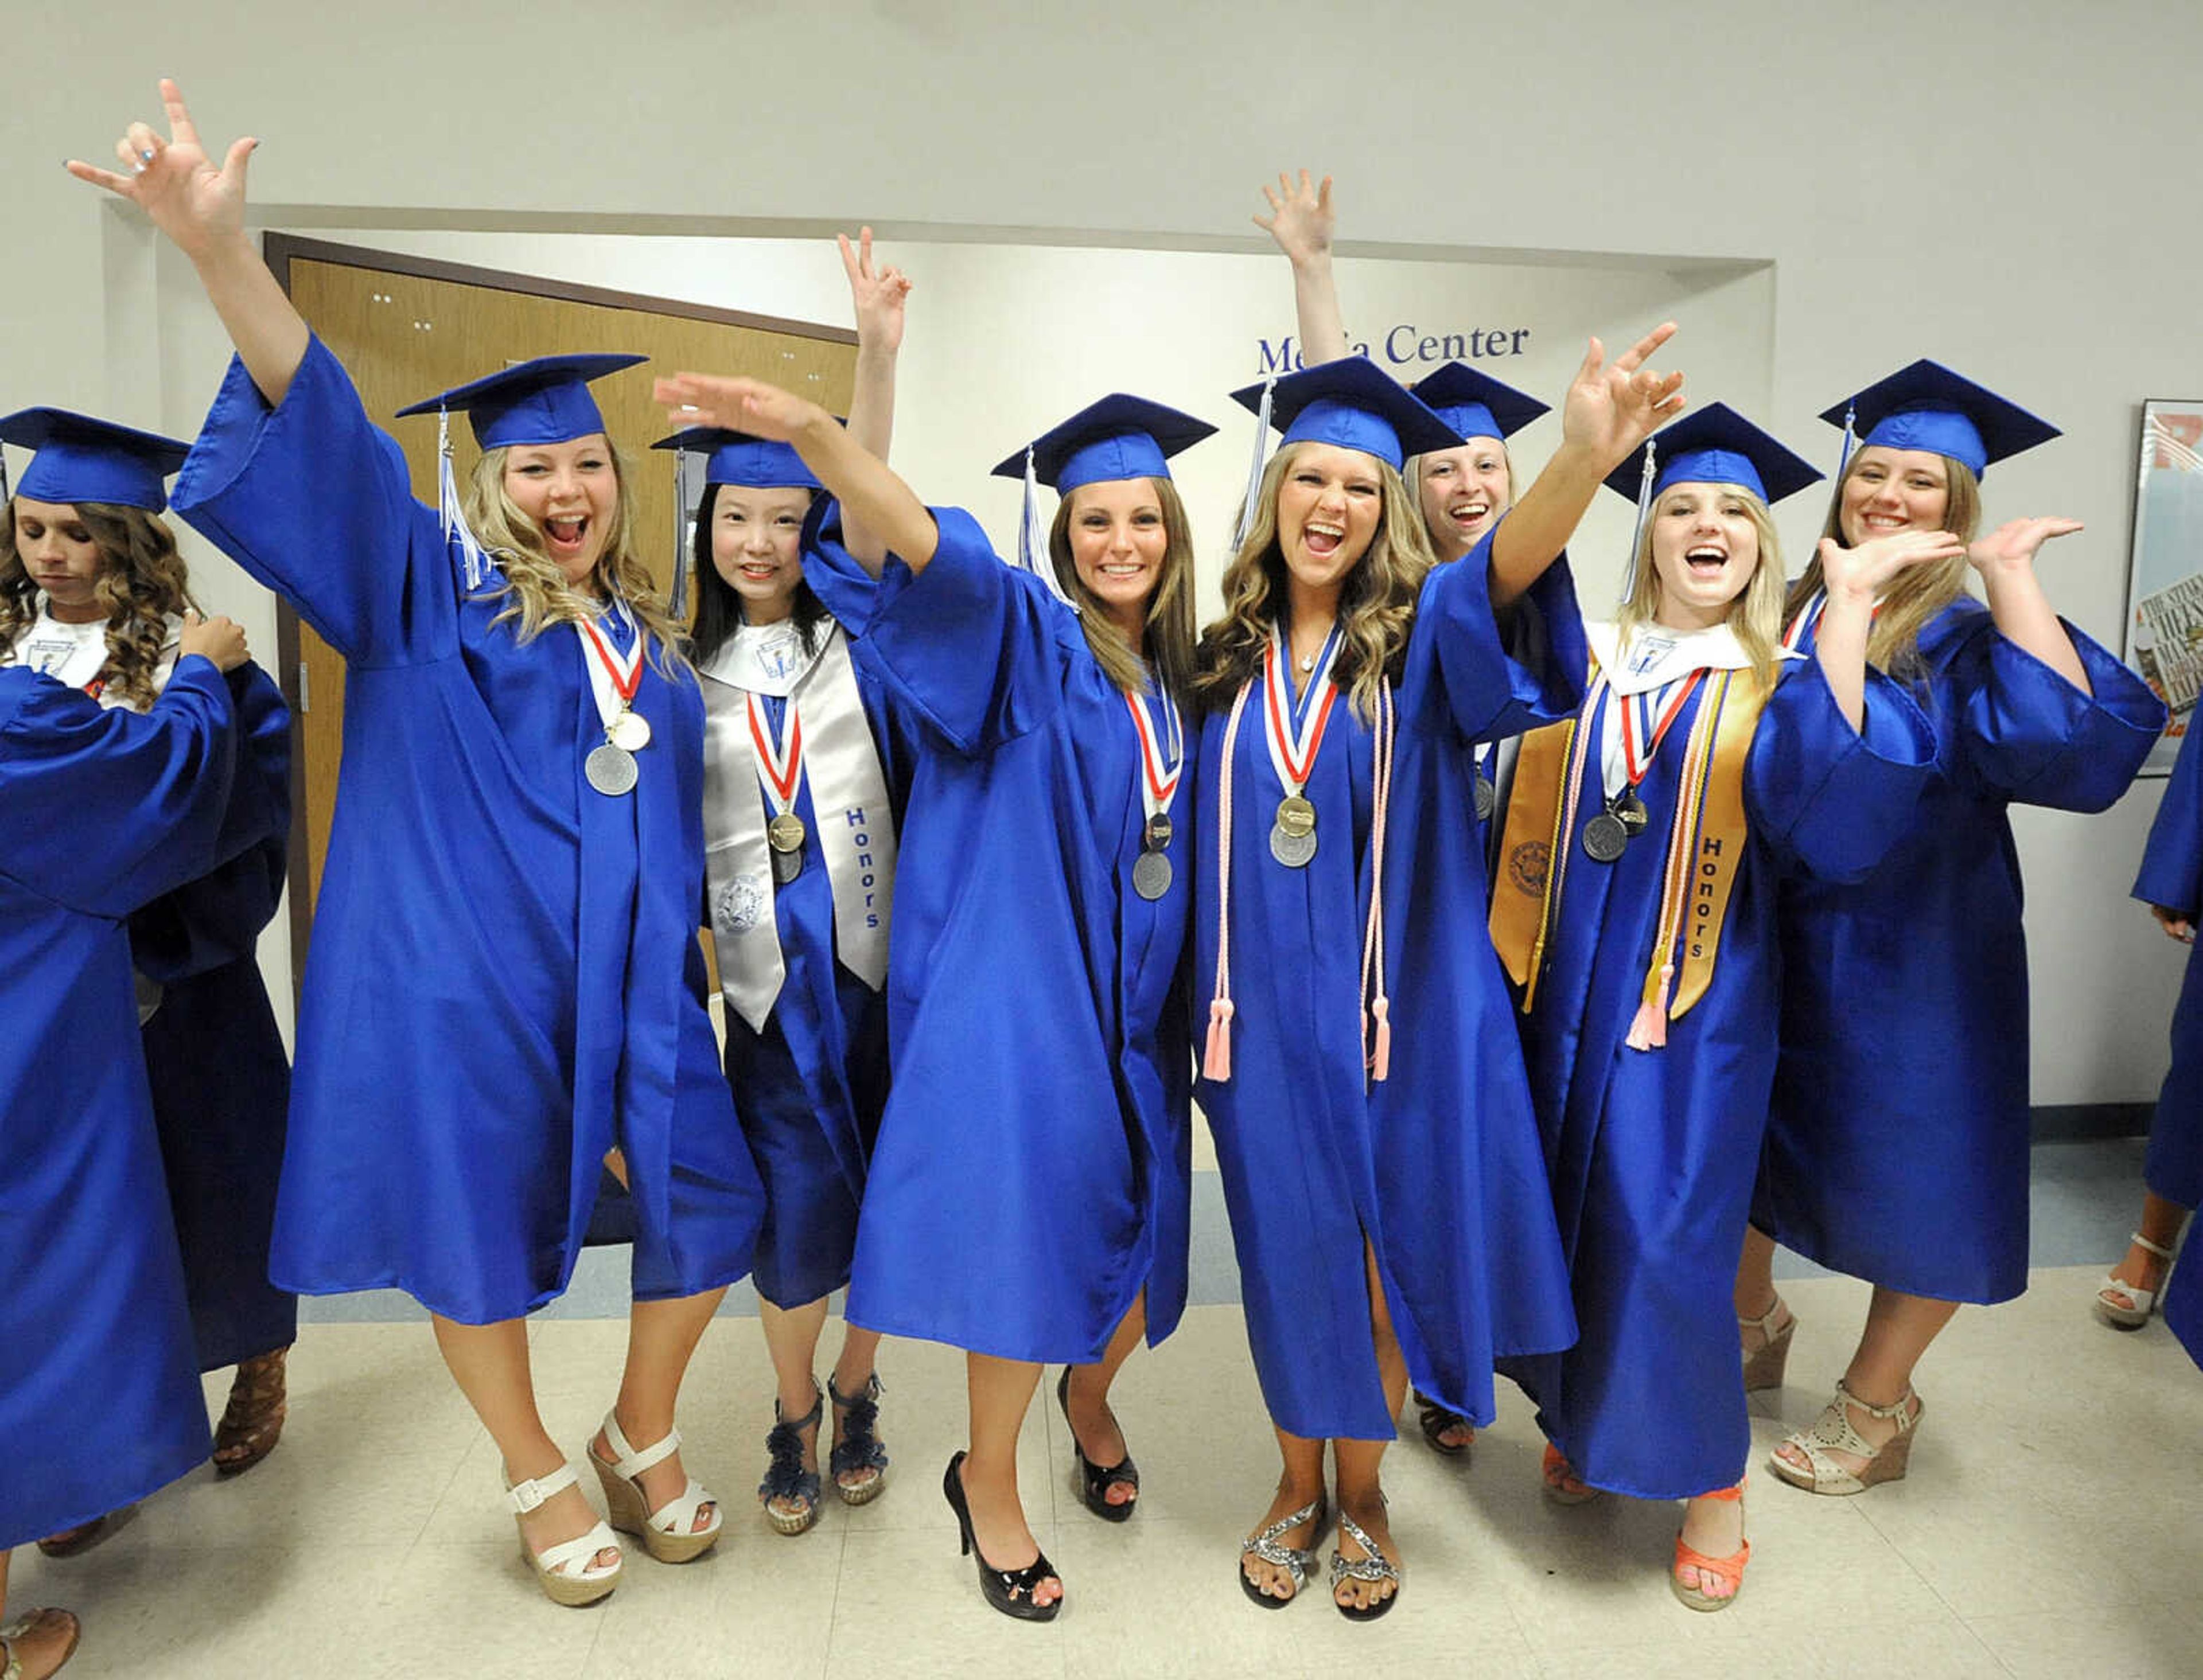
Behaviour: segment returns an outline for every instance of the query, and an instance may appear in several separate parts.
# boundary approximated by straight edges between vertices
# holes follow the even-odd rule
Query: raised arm
[[[654,399],[664,406],[674,427],[706,426],[736,430],[791,444],[830,495],[841,503],[845,522],[861,522],[881,547],[882,560],[855,557],[875,571],[891,553],[915,573],[921,572],[935,554],[939,536],[931,513],[905,482],[820,406],[761,380],[683,373],[654,384]]]
[[[1609,365],[1600,340],[1594,337],[1562,402],[1562,445],[1494,531],[1491,551],[1491,598],[1495,609],[1505,608],[1530,587],[1562,551],[1608,474],[1683,407],[1681,373],[1662,374],[1643,366],[1678,330],[1673,321],[1662,324]]]
[[[858,353],[848,428],[851,439],[883,463],[889,459],[893,427],[896,363],[904,328],[906,301],[913,283],[894,266],[875,268],[870,227],[864,227],[855,248],[845,234],[836,236],[849,283],[858,337]],[[843,540],[853,557],[875,570],[884,559],[885,546],[845,503]]]
[[[1998,630],[2007,639],[2087,693],[2093,692],[2082,659],[2046,598],[2034,568],[2035,557],[2045,540],[2082,531],[2082,522],[2060,517],[2031,517],[2012,521],[1975,541],[1967,551],[1969,561],[1982,576],[1990,610]]]
[[[136,203],[190,260],[255,385],[271,405],[280,404],[306,351],[310,332],[263,262],[244,226],[248,161],[260,143],[254,138],[233,141],[219,168],[214,166],[203,146],[176,83],[165,78],[159,85],[171,137],[164,140],[146,124],[133,121],[115,148],[127,173],[118,174],[74,159],[66,165],[72,174]]]
[[[1350,347],[1336,290],[1331,249],[1335,218],[1332,200],[1332,180],[1326,175],[1317,187],[1304,168],[1296,182],[1281,172],[1276,192],[1266,185],[1261,189],[1272,210],[1267,218],[1257,213],[1252,221],[1269,233],[1293,268],[1297,326],[1305,363],[1314,365],[1345,357]]]
[[[1863,729],[1867,649],[1875,602],[1909,569],[1954,557],[1966,551],[1964,544],[1950,532],[1908,531],[1872,539],[1849,550],[1825,537],[1818,548],[1828,601],[1816,631],[1815,656],[1837,706],[1855,732]]]

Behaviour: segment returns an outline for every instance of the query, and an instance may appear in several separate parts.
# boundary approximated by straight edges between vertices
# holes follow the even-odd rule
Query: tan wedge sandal
[[[1769,1467],[1784,1481],[1814,1493],[1834,1495],[1854,1495],[1877,1483],[1901,1479],[1906,1475],[1910,1453],[1925,1405],[1911,1387],[1893,1403],[1878,1407],[1852,1395],[1839,1379],[1834,1396],[1810,1429],[1794,1432],[1782,1443],[1803,1452],[1810,1469],[1802,1471],[1776,1453],[1770,1456]],[[1868,1417],[1897,1423],[1897,1433],[1878,1448],[1863,1440],[1850,1419],[1850,1407]],[[1840,1452],[1865,1461],[1857,1473],[1846,1470],[1828,1455]]]
[[[658,1561],[672,1564],[691,1561],[717,1544],[724,1528],[724,1515],[711,1495],[694,1477],[688,1478],[682,1494],[653,1511],[640,1488],[640,1476],[680,1449],[681,1435],[675,1429],[657,1443],[639,1452],[632,1448],[610,1412],[601,1424],[605,1443],[615,1456],[610,1464],[598,1455],[593,1443],[588,1454],[604,1489],[612,1528],[639,1538],[650,1555]],[[711,1524],[700,1531],[694,1529],[694,1518],[706,1504],[714,1505]]]
[[[18,1646],[35,1634],[65,1635],[61,1650],[50,1665],[42,1670],[38,1680],[55,1674],[68,1663],[78,1647],[81,1630],[75,1615],[65,1610],[47,1608],[33,1610],[0,1628],[0,1680],[25,1680],[26,1673]]]
[[[1757,1330],[1762,1344],[1755,1348],[1745,1348],[1742,1353],[1744,1388],[1747,1394],[1782,1388],[1788,1355],[1798,1321],[1778,1295],[1766,1315],[1758,1318],[1737,1317],[1739,1332]],[[1775,1325],[1778,1319],[1783,1320],[1778,1331]]]
[[[561,1606],[578,1607],[596,1602],[609,1595],[620,1583],[624,1559],[598,1567],[592,1560],[602,1551],[619,1552],[617,1540],[606,1524],[599,1520],[583,1536],[535,1551],[530,1547],[524,1527],[520,1530],[520,1549],[546,1596]],[[579,1480],[571,1464],[564,1464],[543,1477],[505,1484],[508,1501],[517,1521]]]

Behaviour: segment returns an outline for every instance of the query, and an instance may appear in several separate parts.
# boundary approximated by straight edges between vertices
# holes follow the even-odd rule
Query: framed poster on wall
[[[2168,775],[2203,687],[2203,400],[2150,399],[2142,405],[2129,574],[2125,657],[2165,702],[2172,713],[2170,726],[2141,773],[2146,775]]]

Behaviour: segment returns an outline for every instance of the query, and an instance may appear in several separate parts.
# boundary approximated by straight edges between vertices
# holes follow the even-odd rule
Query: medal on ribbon
[[[1272,856],[1284,866],[1305,868],[1317,853],[1316,810],[1303,794],[1338,693],[1329,675],[1343,645],[1343,628],[1334,624],[1296,702],[1288,684],[1283,629],[1275,627],[1264,660],[1264,712],[1266,740],[1274,769],[1286,791],[1275,811],[1269,841]]]
[[[1183,775],[1184,748],[1181,714],[1166,691],[1154,697],[1162,714],[1160,728],[1145,698],[1127,693],[1125,697],[1131,715],[1140,749],[1142,801],[1144,816],[1141,850],[1132,869],[1132,887],[1142,899],[1151,902],[1161,899],[1171,887],[1174,871],[1166,852],[1173,833],[1171,812]]]
[[[801,874],[808,829],[794,808],[803,775],[802,726],[799,708],[792,696],[783,703],[783,725],[777,740],[768,708],[758,693],[747,695],[747,719],[761,786],[774,812],[765,828],[774,883],[782,887],[793,882]]]
[[[615,611],[629,632],[629,645],[624,652],[615,647],[594,620],[576,621],[605,740],[588,753],[584,763],[585,776],[593,789],[610,798],[631,792],[640,778],[635,754],[648,746],[652,732],[647,720],[632,708],[640,687],[645,657],[645,637],[630,616],[624,601],[615,602]]]

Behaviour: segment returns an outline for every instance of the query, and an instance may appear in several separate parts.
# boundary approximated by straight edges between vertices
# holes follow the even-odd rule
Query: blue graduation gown
[[[236,761],[230,691],[212,663],[185,657],[149,715],[101,708],[87,696],[24,668],[0,668],[0,969],[8,1029],[0,1037],[0,1344],[9,1351],[0,1392],[0,1429],[17,1447],[0,1482],[0,1550],[92,1519],[150,1494],[205,1459],[210,1441],[139,1034],[126,917],[211,869]]]
[[[2016,1297],[2026,1287],[2029,1124],[2027,976],[2019,869],[2005,807],[2015,802],[2082,812],[2107,809],[2128,787],[2162,728],[2164,708],[2141,681],[2094,642],[2068,627],[2094,690],[2087,695],[1998,633],[1985,606],[1963,596],[1925,628],[1918,642],[1926,675],[1912,687],[1938,736],[1937,768],[1906,831],[1875,870],[1857,883],[1799,879],[1784,883],[1779,906],[1783,993],[1781,1049],[1752,1223],[1817,1264],[1906,1294],[1986,1304]]]
[[[888,991],[893,1080],[866,1186],[848,1303],[849,1317],[868,1328],[1026,1362],[1092,1362],[1143,1289],[1150,1344],[1173,1329],[1185,1305],[1190,1215],[1189,1059],[1182,965],[1190,853],[1183,820],[1173,826],[1172,887],[1151,903],[1131,885],[1144,822],[1138,743],[1125,699],[1093,657],[1078,620],[1035,575],[1004,564],[967,513],[943,510],[935,557],[917,576],[891,556],[875,592],[820,514],[806,551],[808,580],[853,634],[856,656],[918,719],[918,755],[901,846]],[[1190,810],[1190,787],[1182,782],[1175,811]]]
[[[1668,1023],[1667,1046],[1641,1052],[1626,1045],[1656,946],[1668,840],[1689,731],[1710,693],[1702,683],[1677,718],[1639,790],[1651,820],[1617,861],[1602,865],[1582,851],[1582,831],[1600,811],[1597,747],[1611,693],[1584,726],[1595,732],[1562,892],[1523,1038],[1548,1155],[1581,1338],[1572,1350],[1509,1369],[1539,1406],[1539,1424],[1586,1483],[1639,1498],[1677,1499],[1733,1485],[1743,1474],[1751,1435],[1737,1358],[1731,1289],[1758,1161],[1778,1049],[1776,885],[1783,875],[1857,881],[1911,820],[1936,751],[1933,729],[1894,683],[1870,675],[1862,734],[1840,713],[1816,662],[1787,663],[1760,717],[1744,770],[1748,846],[1734,878],[1711,982],[1696,1005]]]
[[[837,960],[832,887],[819,844],[820,830],[807,774],[798,789],[795,808],[807,831],[802,871],[792,883],[774,888],[774,916],[785,970],[784,982],[760,1031],[732,1010],[727,1011],[725,1069],[765,1193],[765,1211],[754,1264],[754,1285],[767,1301],[792,1310],[848,1283],[867,1170],[888,1089],[887,1009],[884,992],[876,992]],[[856,683],[900,832],[915,748],[879,679],[859,669]],[[724,704],[745,715],[744,691],[702,673],[708,708]],[[748,760],[732,769],[707,758],[705,775],[741,775],[769,818],[772,811]],[[765,702],[774,728],[784,729],[786,699],[767,696]]]
[[[2203,1367],[2203,1264],[2189,1264],[2176,1267],[2166,1289],[2163,1309],[2165,1322],[2197,1365]]]
[[[1565,1272],[1504,981],[1485,931],[1486,876],[1473,801],[1473,746],[1566,716],[1581,699],[1586,651],[1565,562],[1555,563],[1515,610],[1538,657],[1510,658],[1488,600],[1489,538],[1463,560],[1438,567],[1424,584],[1396,699],[1398,721],[1384,883],[1393,1041],[1389,1079],[1372,1084],[1362,1060],[1360,975],[1369,892],[1374,732],[1341,693],[1303,793],[1317,809],[1318,852],[1304,869],[1284,867],[1268,852],[1273,815],[1285,793],[1266,746],[1259,689],[1249,697],[1235,749],[1231,901],[1231,1077],[1196,1087],[1214,1135],[1235,1241],[1253,1359],[1272,1421],[1296,1436],[1387,1440],[1395,1433],[1374,1359],[1363,1241],[1376,1255],[1396,1333],[1417,1389],[1482,1424],[1493,1418],[1493,1357],[1558,1349],[1574,1339]],[[1219,824],[1226,709],[1203,719],[1198,792],[1195,1017],[1205,1023],[1217,974]]]
[[[291,1344],[296,1335],[296,1296],[269,1282],[269,1255],[284,1141],[290,1067],[257,959],[257,938],[275,913],[284,887],[290,819],[290,714],[271,679],[249,663],[227,678],[239,727],[239,766],[216,846],[221,861],[213,870],[134,913],[129,923],[133,967],[162,986],[161,1006],[142,1029],[154,1113],[185,1270],[199,1366],[211,1371]]]
[[[2145,1176],[2148,1189],[2191,1209],[2203,1201],[2203,972],[2191,953],[2171,1023],[2171,1059],[2151,1127]],[[2203,915],[2203,750],[2196,746],[2203,733],[2191,721],[2151,830],[2132,895],[2142,902],[2182,913],[2193,922]]]
[[[588,1227],[605,1151],[621,1147],[636,1192],[635,1296],[680,1297],[735,1281],[749,1270],[763,1206],[703,1005],[703,964],[694,933],[702,892],[700,696],[694,675],[647,662],[634,705],[653,728],[634,793],[606,799],[586,785],[582,763],[603,735],[577,637],[559,625],[524,644],[499,616],[502,595],[464,591],[458,545],[410,494],[401,451],[369,421],[343,369],[316,339],[280,406],[271,410],[234,362],[176,486],[175,509],[257,579],[281,592],[349,663],[341,778],[305,981],[271,1269],[279,1284],[313,1294],[395,1286],[447,1317],[481,1323],[522,1316],[563,1291]]]

